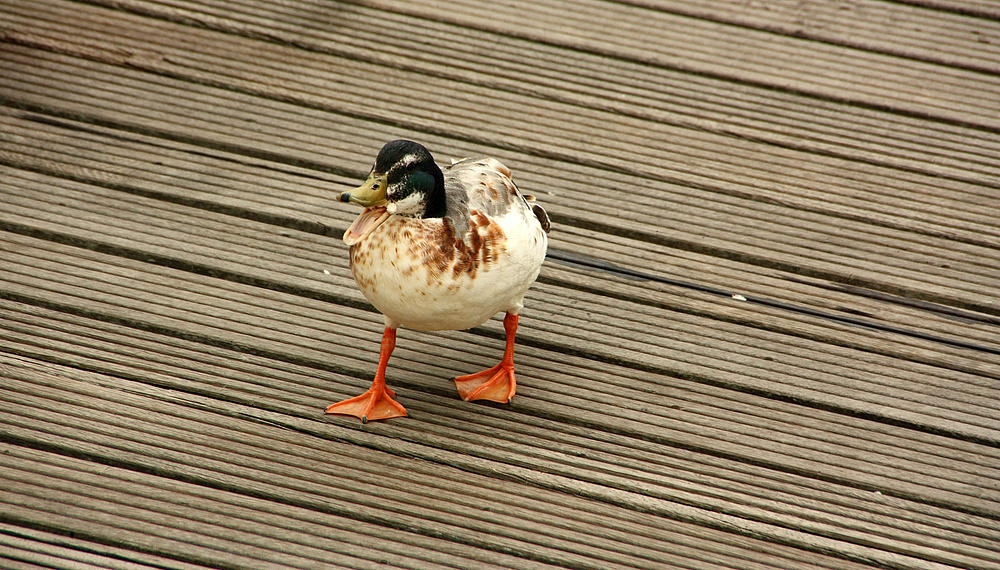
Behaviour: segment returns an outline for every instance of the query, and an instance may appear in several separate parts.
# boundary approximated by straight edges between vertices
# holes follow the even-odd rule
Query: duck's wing
[[[460,226],[462,218],[467,220],[472,210],[477,210],[493,218],[501,217],[520,211],[525,213],[532,212],[547,233],[550,226],[548,218],[541,206],[528,202],[534,202],[534,198],[523,196],[512,180],[512,173],[505,165],[493,158],[477,158],[458,161],[444,169],[445,183],[448,205],[448,215]]]
[[[465,210],[478,210],[490,216],[501,216],[523,199],[512,180],[510,170],[497,160],[490,158],[463,159],[444,169],[446,194],[449,203],[463,204]]]

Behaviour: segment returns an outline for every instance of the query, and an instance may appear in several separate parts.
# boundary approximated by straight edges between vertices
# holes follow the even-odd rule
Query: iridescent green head
[[[443,174],[426,148],[419,144],[408,140],[398,140],[387,143],[379,152],[366,182],[358,188],[341,194],[340,200],[357,204],[367,208],[384,206],[390,213],[421,218],[443,217],[445,209],[445,195]]]

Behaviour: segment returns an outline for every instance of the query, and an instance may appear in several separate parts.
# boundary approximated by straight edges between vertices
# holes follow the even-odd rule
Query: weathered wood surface
[[[14,568],[513,567],[630,568],[1000,568],[1000,13],[992,2],[716,2],[647,0],[525,3],[368,1],[345,2],[1,0],[0,15],[0,566]],[[381,143],[400,136],[422,141],[440,160],[487,153],[512,167],[520,186],[543,202],[554,220],[550,255],[520,321],[518,397],[508,406],[462,404],[448,378],[492,365],[502,349],[502,327],[495,320],[470,332],[402,332],[389,377],[412,418],[366,425],[321,413],[326,405],[365,389],[374,370],[382,321],[353,285],[340,236],[356,213],[332,198],[364,176]]]

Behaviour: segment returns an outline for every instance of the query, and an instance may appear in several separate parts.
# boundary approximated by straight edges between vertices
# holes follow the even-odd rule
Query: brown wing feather
[[[540,223],[542,228],[547,235],[550,232],[551,224],[546,212],[541,206],[536,204],[532,204],[531,207],[533,213]]]
[[[534,201],[534,197],[522,195],[512,180],[511,171],[497,160],[490,158],[463,159],[443,169],[448,203],[447,216],[451,218],[455,225],[456,235],[466,235],[469,229],[468,220],[472,211],[478,211],[492,217],[501,216],[509,212],[520,204],[524,206],[525,211],[530,210],[538,220],[547,234],[552,226],[545,211],[539,205],[529,203]]]

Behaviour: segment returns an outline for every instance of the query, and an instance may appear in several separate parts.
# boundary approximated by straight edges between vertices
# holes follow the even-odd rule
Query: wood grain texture
[[[230,431],[225,428],[240,417],[231,406],[216,417],[201,410],[190,427],[184,416],[191,416],[191,402],[178,406],[160,396],[153,399],[93,385],[66,385],[65,379],[54,380],[47,389],[35,379],[35,396],[23,395],[32,424],[45,415],[40,412],[69,398],[78,405],[72,422],[48,422],[52,447],[71,442],[89,455],[112,441],[100,433],[102,409],[114,400],[118,418],[128,420],[117,428],[128,431],[129,453],[116,446],[117,461],[126,464],[140,460],[164,475],[176,469],[200,487],[252,487],[276,509],[292,498],[280,496],[294,490],[304,517],[315,511],[334,513],[384,526],[401,529],[418,536],[427,534],[478,547],[470,552],[512,553],[523,559],[547,559],[559,565],[598,566],[630,559],[624,553],[600,555],[601,548],[617,540],[635,541],[635,534],[615,532],[614,526],[647,529],[638,533],[647,534],[660,524],[640,524],[644,519],[663,520],[636,512],[619,513],[628,523],[598,516],[599,525],[586,525],[587,509],[578,513],[584,520],[575,521],[567,517],[567,509],[531,499],[545,488],[534,491],[531,476],[527,488],[512,481],[493,480],[440,465],[448,451],[431,451],[432,457],[405,459],[398,449],[388,453],[331,441],[320,424],[303,433],[257,424],[251,436],[246,428]],[[213,532],[195,533],[211,544],[213,538],[238,540],[242,536],[225,526]],[[533,532],[511,541],[505,537],[527,523]],[[355,473],[350,458],[360,453],[367,473]],[[150,498],[177,501],[169,479],[167,493]],[[185,442],[186,452],[171,451],[174,438]],[[628,549],[632,556],[650,555],[635,543]],[[192,527],[211,515],[189,513]],[[325,457],[333,461],[326,465],[315,460],[301,466],[306,457]],[[572,541],[588,531],[598,533],[577,544]],[[605,513],[622,509],[598,504],[593,507]],[[314,532],[329,532],[327,524],[307,527]],[[212,437],[197,436],[210,421]],[[652,559],[666,562],[675,555],[662,553]],[[670,543],[654,540],[650,543],[654,551]],[[233,438],[223,451],[217,444],[228,437]],[[606,561],[588,563],[581,553]],[[153,404],[160,413],[152,416],[147,412]],[[198,441],[203,439],[209,448],[199,450]],[[525,517],[532,507],[545,509]],[[620,499],[628,503],[628,493],[618,493]],[[589,501],[577,499],[570,502],[583,505]],[[477,503],[489,500],[486,510]],[[86,398],[97,389],[97,399]],[[796,550],[784,549],[797,559]],[[516,504],[505,506],[505,497]],[[337,532],[337,541],[348,539]],[[206,493],[196,487],[190,493]],[[495,564],[503,557],[489,558]],[[556,525],[546,532],[545,524]]]
[[[967,226],[978,214],[966,213],[961,216],[969,232],[956,236],[956,228],[920,229],[920,219],[897,220],[841,209],[812,212],[816,207],[803,205],[775,206],[773,200],[789,201],[796,192],[785,187],[784,192],[748,199],[715,194],[712,213],[701,213],[705,206],[704,175],[686,179],[684,184],[694,184],[699,190],[682,204],[674,203],[682,187],[671,187],[670,202],[663,202],[664,193],[653,188],[676,180],[677,173],[664,173],[656,165],[651,173],[638,178],[611,174],[612,179],[600,181],[610,173],[572,164],[562,164],[544,182],[554,209],[572,204],[569,220],[577,224],[601,224],[602,228],[615,219],[605,215],[606,205],[592,194],[571,192],[575,180],[589,179],[600,187],[615,188],[626,193],[627,199],[616,203],[630,223],[627,229],[619,223],[616,232],[641,232],[645,239],[665,239],[688,248],[706,248],[714,254],[752,263],[864,286],[988,312],[996,310],[989,298],[976,293],[984,286],[995,287],[997,279],[990,265],[996,263],[992,237],[996,230],[983,206],[968,206],[983,213],[979,227]],[[276,130],[269,141],[281,141],[283,137],[302,138],[295,125],[302,124],[301,111],[294,113],[276,101],[279,115],[270,121]],[[610,150],[593,160],[598,164],[616,169],[647,170],[639,156],[625,162],[620,151]],[[114,97],[141,103],[135,110],[137,120],[147,123],[151,110],[144,107],[163,94],[134,93],[129,89]],[[552,129],[545,129],[549,140],[567,141],[597,134],[603,140],[616,140],[618,136],[591,130],[551,139]],[[972,283],[945,288],[926,283],[929,277],[942,285],[958,269]],[[177,133],[172,136],[188,138],[178,132],[194,117],[187,115],[169,119],[163,128]],[[397,111],[381,105],[387,115],[413,114],[411,94]],[[893,284],[867,268],[871,262],[878,263],[881,271],[895,279]],[[441,130],[445,117],[434,115],[435,126],[418,126],[419,130]],[[733,148],[728,140],[726,156],[743,156],[748,149]],[[820,220],[828,220],[831,213],[837,218],[835,227],[823,227]],[[266,119],[260,113],[253,118],[258,132]],[[353,132],[370,132],[372,125],[357,124]],[[335,142],[326,140],[321,154],[328,155]],[[563,156],[575,151],[563,147],[550,150]],[[427,81],[401,78],[404,83],[420,85]],[[939,198],[927,208],[940,211],[942,204]],[[532,117],[548,116],[553,109],[532,113]],[[362,155],[355,141],[350,143],[354,155]],[[228,95],[218,104],[232,106],[232,98]],[[416,137],[417,133],[407,129],[398,135]],[[209,124],[218,122],[218,115],[204,118]],[[197,132],[209,132],[217,128],[204,125]],[[329,117],[318,113],[313,120],[328,121]],[[648,134],[650,123],[635,128]],[[120,120],[123,109],[116,107],[115,116]],[[597,124],[613,124],[609,116]],[[654,217],[647,213],[651,207],[660,214]],[[436,90],[454,91],[453,87],[444,86]],[[673,229],[664,233],[664,221]],[[369,109],[371,101],[366,96],[364,106]],[[893,211],[899,197],[891,199]],[[536,181],[530,178],[524,182],[530,186]],[[63,81],[70,80],[66,74],[59,74]],[[842,182],[837,187],[841,194],[845,186]],[[894,232],[883,225],[898,226]],[[467,124],[458,129],[469,133]],[[257,136],[247,131],[239,136]],[[699,232],[699,239],[687,232]],[[323,158],[317,155],[316,162],[322,164]],[[359,106],[352,114],[363,112]],[[457,152],[471,152],[468,147]],[[491,152],[486,147],[477,152]],[[522,157],[530,167],[529,157]],[[423,136],[432,142],[437,138]]]
[[[25,276],[31,274],[36,281],[22,282],[29,288],[25,289],[8,286],[9,291],[20,291],[26,295],[34,295],[36,305],[39,301],[38,296],[42,296],[41,301],[45,304],[55,305],[59,304],[66,305],[72,303],[45,293],[43,289],[51,289],[51,284],[65,283],[61,288],[71,295],[82,295],[92,299],[91,306],[97,308],[93,303],[97,302],[106,307],[104,311],[110,310],[111,314],[101,318],[111,322],[129,322],[132,326],[165,332],[171,328],[181,328],[171,336],[197,339],[212,336],[228,339],[226,345],[241,351],[267,354],[273,357],[284,351],[277,343],[292,343],[293,348],[288,351],[288,355],[283,357],[284,360],[300,360],[306,358],[306,363],[323,361],[324,357],[319,353],[313,357],[302,347],[303,339],[314,338],[330,342],[329,333],[320,332],[327,327],[318,326],[314,327],[314,332],[305,334],[298,332],[303,325],[307,325],[309,321],[304,319],[305,313],[293,318],[269,317],[268,313],[273,311],[277,298],[273,297],[265,303],[272,309],[264,309],[260,302],[260,293],[255,293],[251,296],[231,297],[235,292],[210,294],[207,298],[214,299],[206,303],[198,301],[209,292],[204,288],[214,280],[209,278],[197,279],[202,284],[197,286],[173,284],[163,281],[170,274],[179,274],[187,280],[192,278],[178,271],[159,272],[158,276],[144,276],[134,271],[124,273],[112,267],[101,267],[95,274],[92,260],[89,271],[79,267],[68,269],[68,275],[59,277],[51,272],[52,264],[47,264],[50,270],[45,272],[46,264],[40,265],[35,263],[30,271],[15,271]],[[775,464],[784,463],[788,467],[802,461],[804,451],[809,456],[808,448],[816,448],[812,453],[814,458],[827,457],[829,461],[844,453],[847,449],[836,452],[830,448],[832,441],[828,441],[817,448],[808,439],[799,441],[800,448],[796,450],[788,446],[794,440],[788,440],[789,434],[785,434],[782,438],[786,441],[781,445],[792,454],[783,458],[773,455],[775,451],[779,451],[781,447],[776,448],[774,442],[768,444],[760,443],[758,447],[771,449],[770,454],[760,455],[760,450],[754,450],[758,445],[740,452],[741,444],[737,444],[735,440],[727,445],[723,445],[716,453],[732,454],[739,453],[745,454],[748,461],[751,456],[756,455],[754,461],[766,460]],[[823,465],[823,461],[817,464],[814,459],[812,465],[808,470],[813,471],[813,475],[825,479],[841,480],[846,479],[858,479],[857,483],[867,487],[879,479],[872,480],[871,475],[847,474],[841,469],[831,464]],[[953,508],[962,503],[969,505],[981,504],[977,501],[971,503],[961,498],[961,494],[942,495],[939,491],[930,491],[935,487],[945,485],[932,483],[924,488],[909,486],[910,492],[915,496],[926,494],[921,500],[938,502],[943,501],[951,502]],[[158,296],[163,300],[151,304],[141,301],[142,291],[151,288],[158,290],[161,286],[164,291],[190,289],[192,290],[181,297],[186,300],[182,306],[170,307],[178,301],[170,301],[165,296]],[[881,488],[895,487],[898,493],[901,485],[907,486],[903,481],[912,481],[916,473],[926,468],[917,467],[908,473],[904,469],[893,483],[888,483],[887,479],[882,478]],[[400,354],[396,361],[395,376],[398,381],[401,376],[404,381],[400,386],[407,387],[405,371],[413,365],[408,362],[411,351],[405,351]],[[538,395],[532,393],[531,372],[523,381],[526,396],[534,399],[540,397],[545,400],[544,394],[565,392],[565,388],[560,388],[558,383]],[[269,327],[262,329],[253,323],[262,317],[269,321],[279,320],[285,323],[279,331]],[[875,454],[866,460],[859,457],[847,460],[852,464],[861,467],[872,461],[878,462],[884,451]],[[708,441],[704,436],[705,427],[697,428],[701,435],[683,445],[688,446],[695,444],[703,446]],[[368,333],[372,338],[376,338],[379,325],[377,317],[373,314],[368,327]],[[468,453],[470,442],[452,432],[445,438],[450,441],[459,441],[466,440],[463,446],[463,452]],[[741,433],[742,440],[755,431],[749,426],[743,427],[733,426],[734,433]],[[975,486],[975,476],[971,479],[966,475],[956,473],[952,478],[957,478]],[[944,445],[947,451],[941,451],[940,455],[953,455],[955,451],[954,444],[950,442]],[[980,462],[985,460],[990,465],[994,460],[977,458],[975,452],[964,461]],[[657,420],[650,415],[642,424],[660,424],[663,420]],[[458,349],[460,354],[465,351],[452,340],[447,347],[453,350]],[[358,383],[363,386],[365,373],[362,369],[353,372],[362,378]],[[987,482],[990,478],[991,468],[984,466],[986,470],[981,472]],[[887,464],[878,465],[878,470],[883,477],[890,472],[885,471]],[[226,310],[226,298],[237,303],[233,309]],[[767,434],[777,426],[766,427],[766,430],[757,432],[759,437]],[[346,363],[346,355],[354,351],[347,347],[344,357],[337,358],[337,361]],[[87,275],[93,275],[99,281],[89,286],[85,283],[92,278]],[[434,351],[448,355],[446,346],[440,346]],[[577,397],[582,395],[579,385],[570,393]],[[257,317],[249,321],[244,317],[248,310]],[[593,401],[607,401],[608,395],[591,398]],[[441,370],[432,370],[430,376],[440,378]],[[347,324],[342,320],[347,316],[338,318],[339,328],[343,328]],[[255,336],[262,336],[269,339],[263,342],[253,340]],[[314,318],[327,319],[320,313],[313,312]],[[418,370],[424,370],[424,375],[428,374],[427,369],[417,363]],[[550,368],[565,367],[565,363],[556,363]],[[410,407],[413,414],[419,413],[420,407]],[[674,430],[683,430],[682,424],[674,424]],[[230,318],[239,321],[231,325],[225,324]],[[528,350],[521,353],[529,357],[535,352]],[[912,449],[913,443],[903,444],[903,448]],[[624,484],[620,481],[615,483],[615,488],[621,488]],[[114,283],[129,283],[125,289]],[[20,250],[27,252],[26,243],[22,243]],[[460,369],[460,365],[451,364],[452,370]],[[551,410],[542,414],[544,415],[561,412]],[[668,408],[672,406],[669,402],[664,402],[663,407]],[[848,452],[848,457],[856,455],[858,451]],[[940,458],[933,461],[940,469]],[[635,425],[634,429],[640,429],[638,425],[627,423],[623,426]],[[374,351],[363,356],[371,359]],[[146,284],[135,282],[136,279],[147,281]],[[620,426],[613,431],[620,431],[627,428]],[[9,279],[19,280],[16,276],[8,275]],[[980,495],[981,491],[972,491],[970,486],[970,492]],[[345,341],[350,347],[353,342],[349,339]],[[118,305],[126,311],[113,309]],[[147,320],[152,322],[148,325],[140,324]],[[629,406],[623,400],[618,405]],[[715,438],[724,437],[721,433],[715,435]],[[370,360],[368,366],[373,366],[375,362]],[[291,322],[296,322],[299,326],[291,326]],[[718,418],[714,423],[720,427],[726,424],[717,424]],[[948,483],[947,487],[953,487],[955,483]],[[531,365],[534,359],[530,359],[526,362]],[[564,362],[566,357],[556,357]],[[670,437],[676,441],[678,434]],[[249,309],[254,305],[258,305],[257,309]],[[302,309],[290,309],[298,313]],[[608,412],[614,413],[612,408],[607,408]],[[633,408],[632,415],[639,411]],[[348,388],[345,394],[349,393],[352,388]],[[642,397],[638,392],[634,397]],[[302,304],[300,299],[295,305]],[[979,448],[974,445],[970,450]],[[137,262],[129,265],[141,265]],[[148,312],[150,316],[141,316]],[[49,256],[42,255],[38,257],[44,258]],[[590,424],[596,419],[589,419]],[[415,358],[419,360],[419,352]],[[567,382],[575,382],[568,378]],[[757,404],[751,408],[759,408]],[[867,442],[866,447],[873,444]],[[898,458],[894,463],[898,466]],[[596,389],[602,389],[597,384]],[[439,415],[440,410],[433,415]],[[135,292],[128,292],[131,288]],[[462,358],[459,354],[455,358]],[[116,265],[122,262],[117,260]],[[252,332],[256,329],[261,332]],[[439,366],[445,363],[438,362]],[[14,255],[9,257],[14,260]],[[162,301],[167,301],[165,306]],[[426,342],[432,342],[429,338]],[[554,380],[559,381],[558,376]],[[831,439],[828,435],[825,439]],[[834,451],[834,455],[828,454]],[[814,454],[820,452],[819,456]],[[664,427],[672,424],[668,423]]]
[[[543,336],[575,338],[575,350],[593,357],[684,376],[724,375],[715,382],[736,381],[770,391],[784,391],[780,384],[797,385],[812,397],[829,405],[865,410],[871,401],[899,409],[899,420],[910,418],[914,399],[925,412],[942,385],[957,391],[955,399],[947,403],[951,411],[965,413],[958,424],[947,421],[942,410],[936,427],[994,440],[1000,436],[992,429],[997,413],[992,406],[992,380],[888,360],[884,373],[877,357],[868,357],[860,370],[850,352],[815,346],[817,357],[807,358],[810,342],[802,340],[794,354],[778,348],[791,339],[695,318],[689,325],[682,322],[687,318],[662,319],[658,310],[623,301],[604,299],[576,290],[568,297],[538,287],[533,295],[540,318],[534,325]],[[282,274],[301,275],[313,263],[311,273],[318,280],[322,268],[330,272],[325,284],[306,285],[320,296],[346,297],[361,305],[363,301],[352,285],[344,256],[322,259],[326,252],[317,251],[302,259],[291,237],[277,235],[257,245],[240,245],[268,235],[264,224],[231,220],[221,214],[199,214],[220,224],[215,232],[183,227],[183,221],[191,219],[185,208],[140,197],[105,196],[95,189],[85,195],[73,190],[74,183],[25,175],[27,186],[48,187],[49,197],[33,200],[30,192],[12,187],[6,205],[9,217],[30,223],[32,207],[40,211],[32,226],[43,231],[62,233],[67,241],[95,242],[94,248],[117,250],[139,249],[163,258],[165,264],[174,265],[183,257],[199,272],[212,275],[241,273],[271,282]],[[756,359],[739,364],[726,362],[733,355],[745,352],[746,342],[757,336]],[[37,288],[41,266],[30,270],[11,272],[11,280],[19,273],[24,287]],[[687,332],[693,326],[717,328],[720,336],[708,343]],[[122,215],[134,217],[145,214],[141,232],[122,229]],[[646,326],[669,333],[666,338],[637,337]],[[126,293],[96,291],[98,298],[110,301]],[[633,314],[641,329],[617,318],[615,314]],[[52,276],[49,283],[73,283],[76,279]],[[274,289],[289,289],[303,282],[275,283]],[[829,368],[838,358],[848,357],[843,368]],[[112,217],[103,216],[114,200],[116,214]],[[144,298],[140,289],[126,296],[138,300]],[[774,344],[771,352],[759,352],[769,342]],[[55,214],[64,209],[83,216]],[[202,305],[209,308],[217,303],[206,298]],[[380,330],[377,316],[369,330]],[[812,368],[813,372],[803,381],[803,370]],[[330,246],[345,252],[343,244],[335,243]],[[180,297],[192,300],[198,297],[186,293]],[[98,276],[113,287],[116,281]],[[743,373],[739,381],[728,374]],[[963,391],[959,378],[969,383]],[[314,333],[302,333],[303,338],[312,338]],[[10,172],[12,185],[18,173]],[[888,372],[901,367],[902,372]]]
[[[17,136],[20,144],[4,156],[12,164],[98,185],[325,235],[338,235],[351,219],[351,213],[330,206],[330,184],[349,184],[333,174],[320,180],[302,170],[284,166],[280,171],[267,163],[240,161],[237,156],[216,151],[214,160],[200,155],[198,148],[174,142],[168,152],[158,140],[137,135],[108,149],[103,144],[113,131],[65,121],[55,124],[40,123],[37,117],[4,117],[5,130]],[[993,325],[969,320],[967,312],[938,316],[926,310],[913,310],[893,299],[868,301],[847,289],[831,290],[828,285],[812,280],[795,279],[770,271],[754,271],[742,264],[695,253],[685,253],[660,246],[564,225],[554,237],[554,246],[586,254],[592,258],[662,278],[681,277],[695,270],[701,283],[736,292],[762,294],[779,301],[844,314],[845,308],[887,325],[905,327],[919,317],[923,330],[972,344],[987,345],[995,338]],[[646,304],[663,304],[650,289],[677,291],[646,279],[637,284],[609,269],[603,272],[607,281],[575,277],[562,285],[597,287],[605,294],[624,295]],[[957,366],[961,351],[936,362],[941,365]],[[232,167],[232,161],[257,170],[254,178]],[[719,309],[716,303],[702,303],[687,310],[702,311]],[[626,248],[630,253],[629,259],[620,259],[615,248]],[[826,342],[847,341],[840,330],[836,338],[826,337]],[[159,160],[160,168],[151,170],[144,161]],[[950,315],[965,316],[960,326]],[[821,328],[799,334],[821,335]],[[784,313],[785,323],[792,316]],[[772,321],[765,326],[780,326]],[[898,350],[892,355],[904,357]]]
[[[761,3],[735,2],[662,2],[643,0],[631,0],[627,3],[744,27],[756,28],[791,36],[889,54],[900,57],[997,74],[999,70],[1000,43],[993,41],[1000,36],[1000,26],[996,21],[970,14],[931,9],[927,6],[871,1],[861,1],[846,3],[803,3],[788,1]],[[934,29],[934,36],[927,34],[927,29]]]
[[[482,568],[1000,568],[1000,305],[1000,217],[999,27],[989,2],[719,2],[642,0],[508,3],[365,0],[323,3],[196,0],[0,1],[0,504],[0,565],[12,568]],[[334,198],[364,176],[379,145],[399,136],[424,142],[440,161],[485,153],[510,165],[521,188],[539,198],[555,221],[549,258],[528,298],[518,337],[518,397],[508,406],[461,403],[448,378],[494,364],[504,341],[498,320],[469,331],[429,333],[401,330],[388,378],[412,417],[367,425],[321,413],[325,405],[364,390],[375,366],[382,320],[355,288],[340,235],[356,214]]]

